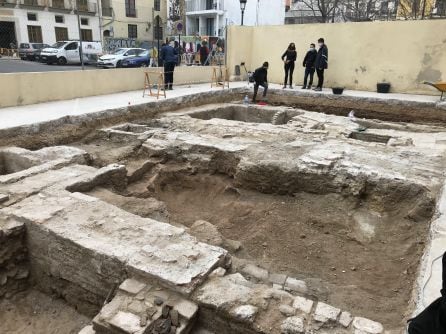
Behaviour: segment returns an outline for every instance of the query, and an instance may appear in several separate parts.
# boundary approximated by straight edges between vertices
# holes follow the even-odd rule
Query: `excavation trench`
[[[416,277],[419,260],[424,248],[432,208],[428,208],[415,222],[407,214],[414,205],[416,198],[406,198],[401,194],[399,207],[392,208],[376,201],[378,194],[362,194],[356,197],[332,193],[321,194],[298,191],[291,195],[268,194],[245,189],[231,177],[221,174],[211,173],[189,166],[180,167],[178,163],[157,164],[139,180],[129,185],[125,191],[117,193],[110,189],[96,188],[89,194],[136,214],[191,228],[190,233],[194,233],[194,223],[200,220],[207,221],[217,228],[223,239],[237,242],[236,247],[231,242],[228,248],[236,257],[254,262],[272,272],[281,273],[306,280],[310,288],[309,295],[346,309],[356,309],[357,314],[382,321],[386,326],[398,326],[407,309],[411,288]],[[210,232],[196,235],[204,241],[224,246],[228,245]]]

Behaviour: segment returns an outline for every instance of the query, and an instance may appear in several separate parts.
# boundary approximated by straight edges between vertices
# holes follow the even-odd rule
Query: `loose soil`
[[[10,299],[4,299],[0,300],[0,315],[1,333],[8,334],[76,334],[91,321],[89,318],[80,314],[73,308],[60,299],[54,299],[36,290],[29,290],[15,295]]]
[[[234,188],[232,179],[226,176],[201,174],[164,166],[161,173],[155,176],[149,173],[141,180],[129,186],[126,193],[122,194],[128,197],[126,201],[102,191],[95,193],[102,199],[137,214],[144,211],[142,197],[149,201],[151,196],[166,204],[171,224],[190,227],[196,220],[205,220],[215,225],[224,237],[242,242],[242,249],[235,254],[239,258],[251,260],[273,272],[284,273],[307,281],[310,287],[310,294],[346,310],[354,311],[356,315],[378,320],[389,328],[400,326],[404,320],[419,261],[422,254],[429,223],[425,222],[413,222],[405,218],[405,204],[391,212],[375,212],[361,199],[343,197],[336,194],[323,195],[297,193],[293,196],[270,195]]]

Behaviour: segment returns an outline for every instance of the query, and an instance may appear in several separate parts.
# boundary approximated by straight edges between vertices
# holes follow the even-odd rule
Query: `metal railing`
[[[126,17],[132,17],[136,18],[137,16],[137,9],[133,7],[126,7],[125,9]]]
[[[112,17],[113,15],[113,8],[111,7],[102,7],[102,16],[108,17]]]
[[[21,6],[38,7],[46,7],[44,0],[20,0],[20,4]]]
[[[49,6],[50,8],[59,9],[71,9],[65,2],[65,0],[51,0]]]
[[[13,7],[15,7],[17,3],[17,0],[0,0],[0,6]]]
[[[223,0],[190,0],[186,2],[186,12],[205,11],[215,11],[219,10],[220,11],[224,10]]]
[[[79,12],[92,13],[96,13],[97,9],[96,10],[97,6],[96,3],[88,2],[82,2],[78,1],[77,4],[78,7],[77,8]]]

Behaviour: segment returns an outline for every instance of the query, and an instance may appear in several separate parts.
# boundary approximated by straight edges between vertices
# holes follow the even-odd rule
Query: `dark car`
[[[122,67],[148,67],[150,62],[149,50],[145,50],[132,57],[126,59],[122,61]]]
[[[20,43],[19,48],[19,57],[23,60],[34,60],[36,59],[36,55],[40,55],[40,51],[44,48],[49,47],[49,45],[41,43]]]

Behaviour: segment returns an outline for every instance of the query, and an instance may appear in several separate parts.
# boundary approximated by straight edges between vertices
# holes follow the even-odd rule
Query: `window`
[[[65,48],[65,50],[77,50],[78,48],[78,43],[76,42],[71,42],[73,43],[69,43]]]
[[[136,17],[136,11],[135,4],[135,0],[125,0],[125,4],[126,14],[127,17]]]
[[[133,56],[137,54],[137,50],[135,49],[131,49],[129,50],[124,54],[128,56]]]
[[[55,27],[55,33],[56,41],[64,41],[69,40],[68,34],[68,30],[67,28],[59,27]]]
[[[51,3],[51,7],[55,8],[64,9],[65,7],[64,0],[52,0]]]
[[[162,23],[163,25],[161,18],[158,16],[157,16],[154,21],[155,26],[154,27],[154,39],[158,40],[163,40],[163,30]]]
[[[156,11],[160,11],[160,0],[154,0],[154,10]]]
[[[27,17],[29,21],[37,21],[37,14],[35,13],[27,13]]]
[[[64,16],[62,15],[55,15],[55,22],[58,23],[64,23]]]
[[[93,41],[92,34],[92,30],[90,29],[81,29],[82,40],[85,41]]]
[[[128,38],[135,38],[136,40],[137,36],[137,25],[129,24],[128,25]]]
[[[27,26],[29,42],[32,43],[43,43],[42,36],[41,26],[35,26],[29,25]]]
[[[80,21],[81,21],[81,25],[88,25],[89,23],[89,22],[88,18],[81,18]]]
[[[88,4],[87,0],[77,0],[77,4],[79,12],[80,11],[87,12],[88,10]]]

